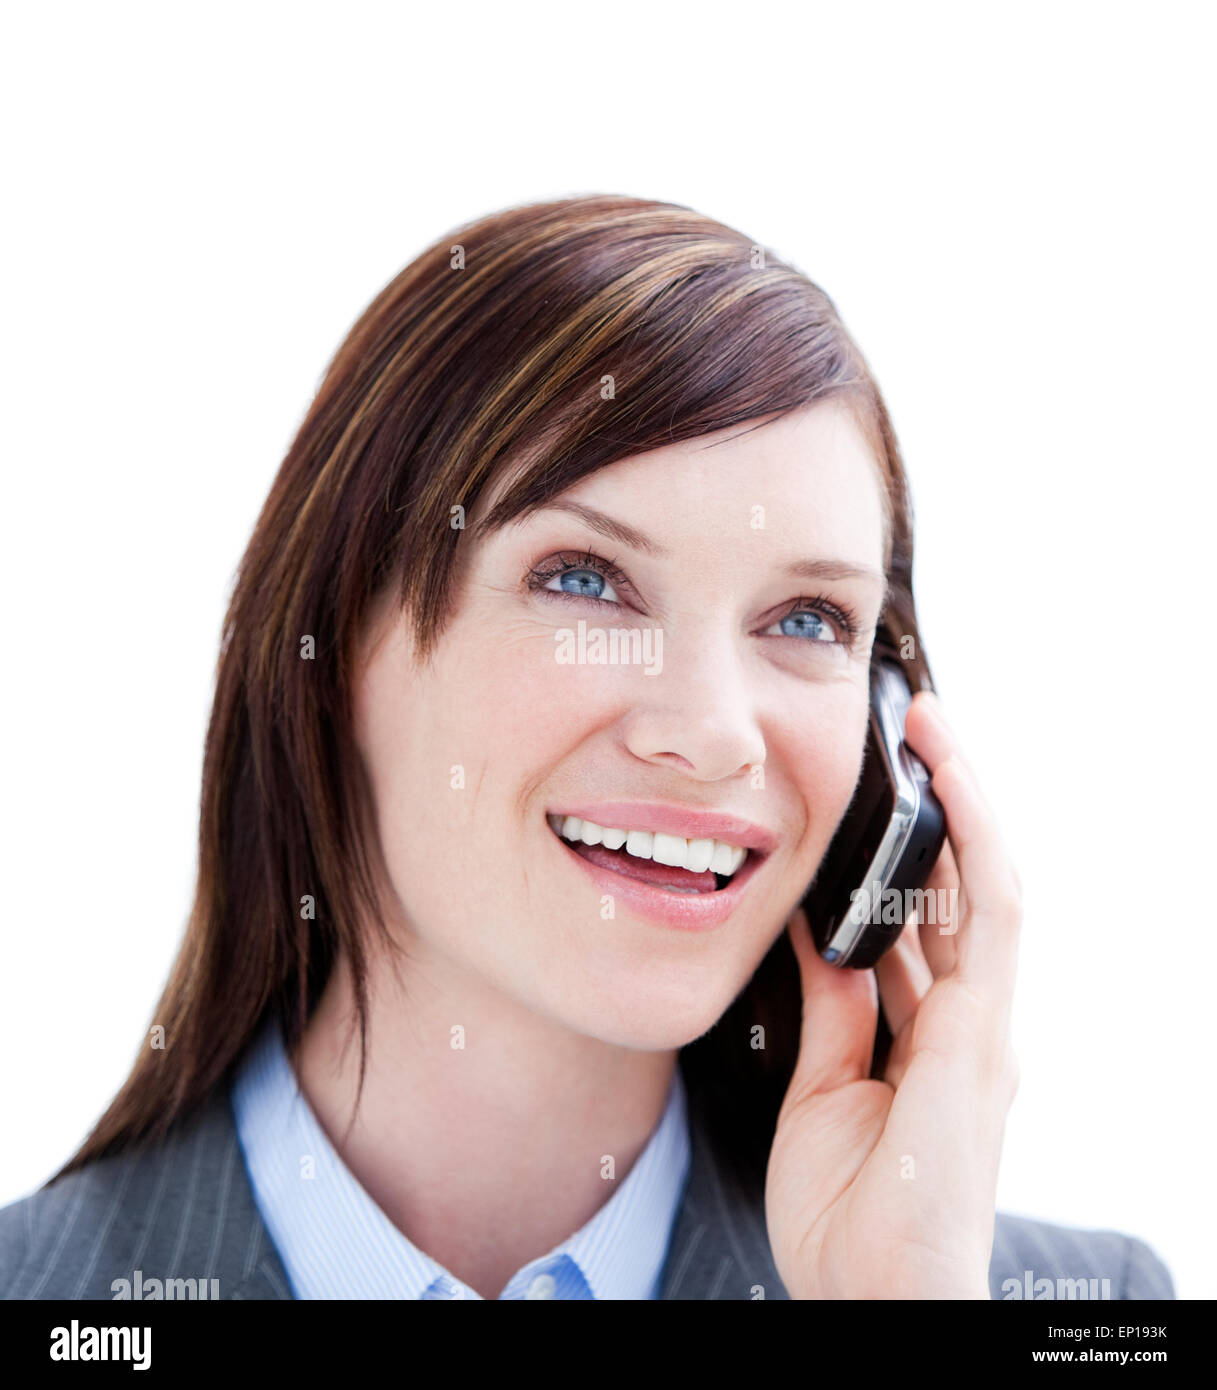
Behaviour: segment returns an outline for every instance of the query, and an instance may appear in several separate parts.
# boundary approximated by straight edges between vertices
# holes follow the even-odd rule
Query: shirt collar
[[[255,1199],[298,1299],[476,1299],[480,1296],[419,1249],[387,1217],[343,1163],[299,1089],[276,1017],[268,1020],[238,1068],[231,1094],[237,1129]],[[629,1173],[598,1212],[572,1236],[516,1273],[499,1296],[503,1299],[651,1299],[657,1297],[670,1236],[689,1169],[690,1147],[686,1094],[679,1065],[675,1067],[663,1115]]]

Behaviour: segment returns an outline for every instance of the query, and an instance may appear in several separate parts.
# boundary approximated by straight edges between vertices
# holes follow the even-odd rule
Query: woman
[[[520,208],[470,224],[425,252],[377,296],[341,347],[277,476],[240,569],[224,633],[204,766],[197,893],[186,939],[131,1076],[81,1149],[44,1189],[0,1214],[0,1286],[9,1297],[146,1297],[148,1281],[222,1297],[732,1298],[1015,1297],[1041,1280],[1110,1280],[1114,1297],[1171,1296],[1170,1275],[1144,1243],[994,1216],[1003,1123],[1016,1086],[1008,1029],[1020,916],[1018,883],[992,818],[928,683],[911,587],[912,527],[901,458],[879,390],[825,293],[739,233],[679,206],[620,197],[586,197]],[[849,802],[862,764],[870,655],[876,635],[900,646],[917,687],[906,736],[932,772],[950,834],[929,886],[959,890],[949,928],[911,924],[875,971],[836,970],[816,956],[799,902]],[[891,1049],[874,1049],[881,1003]]]

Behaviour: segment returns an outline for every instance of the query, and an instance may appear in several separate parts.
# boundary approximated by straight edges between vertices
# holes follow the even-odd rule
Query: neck
[[[300,1087],[339,1156],[370,1196],[413,1244],[484,1298],[496,1298],[516,1271],[573,1235],[607,1202],[630,1171],[662,1116],[677,1054],[626,1049],[575,1033],[470,978],[417,943],[409,958],[407,986],[384,960],[369,962],[368,1056],[362,1096],[354,1112],[359,1071],[359,1041],[349,963],[340,957],[293,1060]]]

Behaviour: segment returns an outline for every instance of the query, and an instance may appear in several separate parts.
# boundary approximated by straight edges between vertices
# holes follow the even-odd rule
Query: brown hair
[[[912,522],[901,457],[879,390],[828,296],[807,277],[736,231],[680,205],[616,196],[587,196],[518,207],[468,224],[430,246],[378,294],[341,344],[273,483],[241,563],[224,625],[203,766],[197,887],[185,938],[152,1020],[164,1027],[164,1049],[142,1046],[128,1078],[82,1146],[50,1182],[98,1158],[163,1134],[225,1084],[269,1011],[282,1017],[289,1048],[300,1038],[339,951],[351,961],[364,1064],[367,1008],[363,923],[386,935],[376,900],[370,791],[351,731],[350,685],[368,606],[391,585],[409,610],[424,656],[440,637],[451,606],[461,530],[452,524],[454,506],[467,513],[510,464],[512,483],[482,525],[491,530],[547,502],[586,475],[618,459],[837,396],[848,402],[870,440],[884,481],[889,515],[888,593],[879,636],[914,638],[914,682],[928,683],[912,595]],[[796,962],[783,931],[752,979],[715,1026],[679,1054],[722,1148],[761,1172],[797,1050],[801,1007]],[[767,1047],[748,1047],[749,1029],[765,1024]],[[304,894],[314,897],[314,918],[300,915]],[[313,659],[301,659],[306,637],[314,642]]]

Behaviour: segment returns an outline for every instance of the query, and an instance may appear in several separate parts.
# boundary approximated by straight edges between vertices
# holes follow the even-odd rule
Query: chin
[[[623,1007],[604,999],[590,1001],[581,1018],[569,1020],[576,1031],[593,1036],[610,1045],[641,1051],[671,1051],[679,1049],[694,1041],[712,1028],[729,1006],[737,990],[715,991],[712,999],[686,981],[684,988],[662,991],[653,988],[636,990]]]

